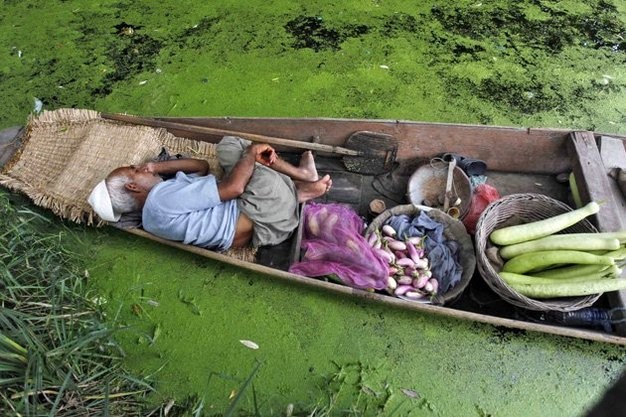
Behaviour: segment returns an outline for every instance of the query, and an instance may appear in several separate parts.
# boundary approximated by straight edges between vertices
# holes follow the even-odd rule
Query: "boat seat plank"
[[[358,211],[360,208],[361,204],[363,181],[363,177],[360,175],[347,172],[334,172],[326,171],[322,174],[328,173],[332,179],[332,186],[328,193],[324,197],[320,199],[324,202],[334,202],[346,204],[353,206]]]
[[[618,231],[624,229],[623,219],[620,218],[617,206],[622,197],[613,193],[607,172],[594,136],[592,132],[573,132],[571,138],[571,153],[574,157],[573,164],[573,170],[583,202],[594,201],[602,203],[602,208],[596,216],[597,226],[602,231]]]
[[[606,136],[601,136],[598,140],[600,154],[604,164],[606,175],[613,168],[619,168],[626,169],[626,141]],[[626,228],[626,196],[623,195],[616,181],[612,179],[608,180],[611,189],[611,193],[614,197],[616,207],[621,224],[622,230]],[[626,306],[626,290],[621,292],[611,293],[608,296],[608,302],[613,307],[621,307]],[[622,335],[626,334],[626,325],[620,324],[618,327],[618,334]],[[622,276],[624,279],[625,272]]]
[[[601,136],[598,140],[598,145],[601,157],[605,166],[607,175],[612,168],[621,168],[626,170],[626,142],[622,140],[606,136]],[[621,190],[615,179],[609,179],[609,183],[613,194],[615,196],[615,200],[621,219],[626,219],[626,195],[622,194],[622,198],[619,198]]]
[[[618,189],[613,188],[596,141],[595,135],[591,132],[572,132],[569,148],[575,178],[583,202],[595,201],[601,203],[601,211],[595,216],[597,228],[603,232],[612,232],[626,229],[626,217],[622,216],[619,208],[623,203],[623,197]],[[608,302],[611,308],[624,308],[626,304],[626,290],[607,293]],[[615,326],[616,335],[626,336],[626,323],[620,323]],[[622,274],[622,278],[626,278],[626,272]],[[610,142],[604,141],[605,146]],[[623,145],[620,151],[624,152]],[[613,147],[614,152],[618,147]],[[626,155],[622,156],[626,159]]]

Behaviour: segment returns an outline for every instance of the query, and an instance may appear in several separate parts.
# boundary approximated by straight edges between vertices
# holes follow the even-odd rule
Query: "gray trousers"
[[[278,244],[286,240],[297,227],[299,223],[299,210],[295,185],[289,177],[261,164],[256,163],[253,173],[243,193],[238,199],[238,208],[251,219],[254,224],[252,243],[254,247]],[[217,145],[217,159],[227,175],[230,172],[251,142],[238,137],[226,136]]]

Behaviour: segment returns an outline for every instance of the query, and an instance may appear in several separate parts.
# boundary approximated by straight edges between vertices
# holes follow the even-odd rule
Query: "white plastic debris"
[[[252,341],[248,340],[240,340],[240,344],[241,343],[248,348],[249,348],[254,350],[259,349],[259,345]]]
[[[33,108],[34,113],[38,114],[42,111],[43,107],[43,103],[40,99],[36,98],[34,100],[34,110]]]

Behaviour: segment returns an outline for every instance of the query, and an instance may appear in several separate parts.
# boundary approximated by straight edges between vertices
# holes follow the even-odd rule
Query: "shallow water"
[[[210,2],[88,1],[43,2],[5,0],[0,11],[2,56],[0,60],[1,128],[24,123],[38,98],[46,109],[74,107],[149,115],[282,116],[379,118],[542,127],[561,127],[625,133],[625,2],[589,1],[410,2],[400,1],[295,2],[287,1]],[[398,406],[398,415],[578,416],[622,370],[626,355],[621,348],[498,328],[393,309],[280,282],[108,230],[91,232],[93,251],[90,271],[95,291],[106,298],[109,316],[133,327],[121,335],[132,371],[155,375],[158,389],[151,400],[158,402],[173,397],[180,401],[192,393],[203,397],[210,412],[224,411],[230,397],[258,362],[262,363],[254,384],[265,415],[281,413],[290,402],[299,410],[329,406],[365,410],[364,415],[389,414]],[[261,347],[257,350],[247,349],[239,340],[252,340]],[[246,407],[252,410],[252,395],[246,396]]]

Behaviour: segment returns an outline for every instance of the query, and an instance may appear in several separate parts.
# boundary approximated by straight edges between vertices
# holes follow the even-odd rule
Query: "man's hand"
[[[248,153],[254,156],[256,162],[258,162],[266,166],[270,166],[276,161],[277,155],[274,149],[270,145],[266,144],[251,144],[247,149]]]
[[[237,198],[243,193],[254,171],[255,165],[257,162],[266,166],[270,166],[277,160],[277,156],[275,150],[267,144],[254,143],[248,146],[241,157],[230,171],[218,184],[218,190],[221,202]]]
[[[158,173],[156,163],[154,162],[148,162],[137,166],[137,169],[143,172],[148,172],[152,174],[154,174]]]

